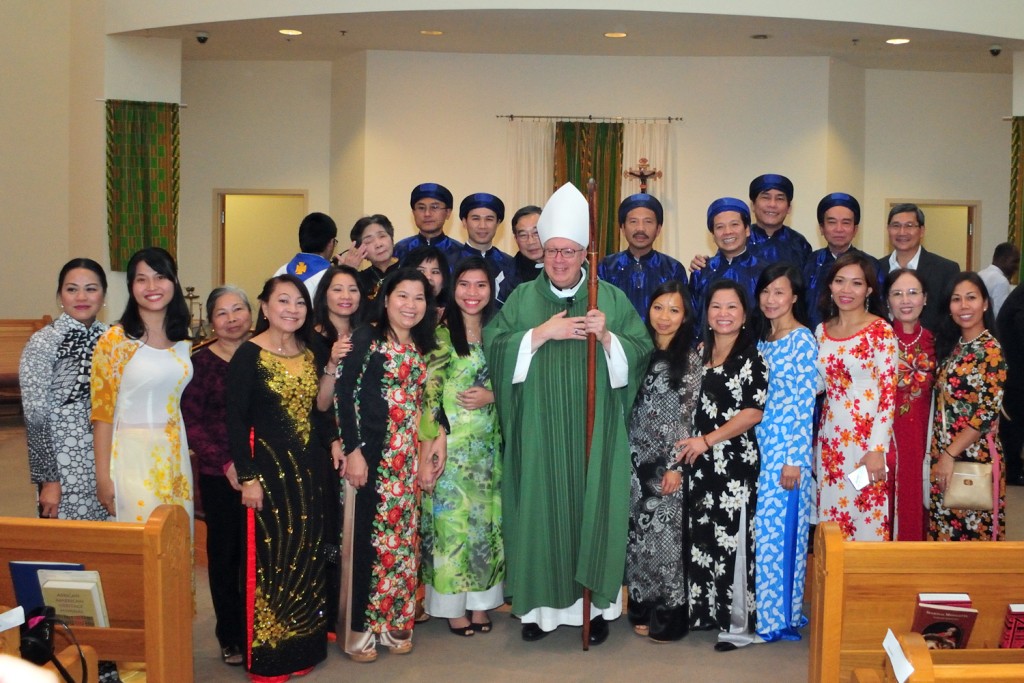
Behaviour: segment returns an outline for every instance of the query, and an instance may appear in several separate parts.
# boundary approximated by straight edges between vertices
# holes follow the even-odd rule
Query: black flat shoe
[[[531,642],[537,641],[542,639],[549,634],[538,626],[540,625],[533,623],[522,624],[522,637],[524,641]]]
[[[714,646],[714,650],[717,652],[730,652],[738,649],[737,645],[733,643],[725,641],[720,641],[722,642],[717,642]]]
[[[590,623],[589,643],[592,645],[599,645],[607,640],[609,633],[608,623],[601,615],[592,619]]]
[[[234,646],[228,646],[221,649],[221,656],[224,663],[230,666],[240,666],[244,664],[244,658],[240,647]]]

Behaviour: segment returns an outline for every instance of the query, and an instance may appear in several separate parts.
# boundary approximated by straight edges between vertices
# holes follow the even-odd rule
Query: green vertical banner
[[[618,235],[617,212],[620,201],[619,191],[623,149],[623,124],[611,122],[571,121],[558,121],[556,125],[556,134],[554,156],[554,190],[567,182],[571,182],[586,195],[589,178],[594,178],[597,184],[597,249],[599,258],[618,251]]]
[[[179,140],[179,104],[170,103],[107,100],[106,105],[106,161],[108,234],[111,269],[124,271],[132,255],[141,248],[152,246],[163,247],[176,257],[180,159]]]

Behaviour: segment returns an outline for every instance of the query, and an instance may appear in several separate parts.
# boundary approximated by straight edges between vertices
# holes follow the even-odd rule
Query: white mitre
[[[542,245],[552,238],[563,238],[575,242],[582,248],[586,248],[589,243],[589,205],[584,195],[572,183],[566,183],[553,194],[544,206],[537,224],[537,229]]]

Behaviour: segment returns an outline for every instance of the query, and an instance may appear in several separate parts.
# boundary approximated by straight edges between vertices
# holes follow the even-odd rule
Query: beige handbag
[[[984,463],[961,461],[956,461],[954,465],[952,477],[944,492],[943,506],[948,509],[962,509],[982,511],[993,511],[993,469],[991,463]]]

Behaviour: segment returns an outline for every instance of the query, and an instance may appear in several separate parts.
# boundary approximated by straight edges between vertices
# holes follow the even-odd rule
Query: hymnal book
[[[1006,615],[1000,645],[1001,648],[1024,648],[1024,604],[1009,604]]]
[[[921,634],[930,649],[961,649],[966,647],[978,614],[975,608],[938,604],[918,603],[915,612],[911,631]]]
[[[67,571],[39,570],[38,577],[45,604],[54,608],[56,617],[73,626],[87,626],[108,627],[109,623],[99,571]]]
[[[10,561],[9,565],[16,601],[27,613],[44,605],[43,598],[37,573],[39,569],[56,570],[84,570],[84,564],[74,563],[29,561]]]
[[[961,607],[972,607],[972,602],[968,593],[919,593],[918,598],[918,603],[937,604]]]

